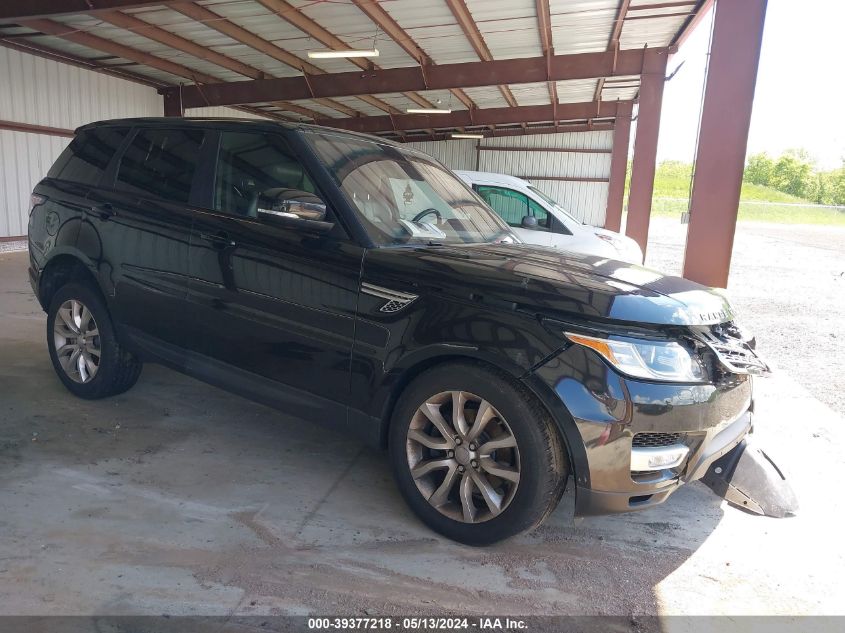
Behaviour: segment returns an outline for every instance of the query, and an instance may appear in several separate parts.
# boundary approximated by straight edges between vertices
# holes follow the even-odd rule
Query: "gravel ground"
[[[781,369],[807,389],[818,399],[839,413],[845,414],[845,253],[845,227],[806,225],[786,225],[740,222],[737,227],[728,292],[743,324],[756,334],[760,351],[775,369]],[[687,227],[670,218],[652,218],[646,265],[673,274],[680,274]]]

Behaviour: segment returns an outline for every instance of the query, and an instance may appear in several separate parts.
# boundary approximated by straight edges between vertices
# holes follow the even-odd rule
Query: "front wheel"
[[[569,473],[569,466],[556,428],[548,413],[525,388],[505,375],[483,366],[469,363],[456,363],[435,368],[419,376],[404,391],[395,409],[390,431],[389,446],[394,474],[401,492],[410,506],[429,527],[453,540],[473,545],[491,544],[537,526],[557,506]]]
[[[123,393],[136,383],[143,365],[135,356],[124,349],[117,340],[111,318],[104,302],[99,293],[87,284],[70,283],[57,290],[48,309],[47,334],[49,352],[55,371],[68,390],[80,397],[88,399],[97,399]]]

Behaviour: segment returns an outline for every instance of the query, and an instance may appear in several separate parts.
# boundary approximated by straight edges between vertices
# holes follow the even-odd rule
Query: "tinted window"
[[[220,152],[218,161],[213,202],[215,210],[235,215],[255,217],[259,202],[264,196],[282,189],[290,189],[315,193],[314,185],[297,159],[292,155],[285,142],[280,136],[269,134],[223,132],[221,136]]]
[[[521,227],[522,218],[529,215],[536,217],[540,228],[548,228],[549,224],[548,212],[525,194],[506,188],[483,185],[477,185],[476,190],[489,206],[511,226],[516,227]]]
[[[174,202],[188,203],[193,177],[204,138],[204,132],[200,130],[149,129],[139,131],[126,150],[121,160],[117,178],[117,187],[141,194],[154,196]]]
[[[49,177],[93,186],[97,185],[107,166],[128,133],[128,128],[120,128],[107,127],[84,131],[78,135],[62,153],[48,173]]]
[[[307,131],[303,135],[353,208],[370,236],[377,244],[396,245],[415,241],[430,244],[514,242],[515,237],[497,215],[490,210],[467,186],[460,178],[426,155],[412,150],[340,133]]]

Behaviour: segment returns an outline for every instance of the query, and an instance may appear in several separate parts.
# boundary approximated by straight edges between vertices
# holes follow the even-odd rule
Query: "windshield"
[[[530,190],[542,199],[548,204],[554,207],[559,212],[563,214],[567,218],[578,224],[585,224],[573,216],[558,203],[542,191],[533,185],[528,184],[528,189]]]
[[[508,226],[491,210],[456,176],[424,154],[364,139],[307,131],[304,135],[358,214],[368,233],[376,243],[383,245],[418,244],[455,244],[517,241]]]

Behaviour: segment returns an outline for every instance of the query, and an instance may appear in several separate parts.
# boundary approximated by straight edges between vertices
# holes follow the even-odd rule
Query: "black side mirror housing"
[[[521,223],[522,228],[531,229],[536,229],[538,225],[537,217],[528,215],[522,218]]]
[[[324,201],[318,196],[312,193],[300,190],[283,188],[264,190],[258,200],[257,217],[260,221],[283,228],[288,228],[320,233],[328,233],[335,224],[325,221],[327,213],[327,207]]]

